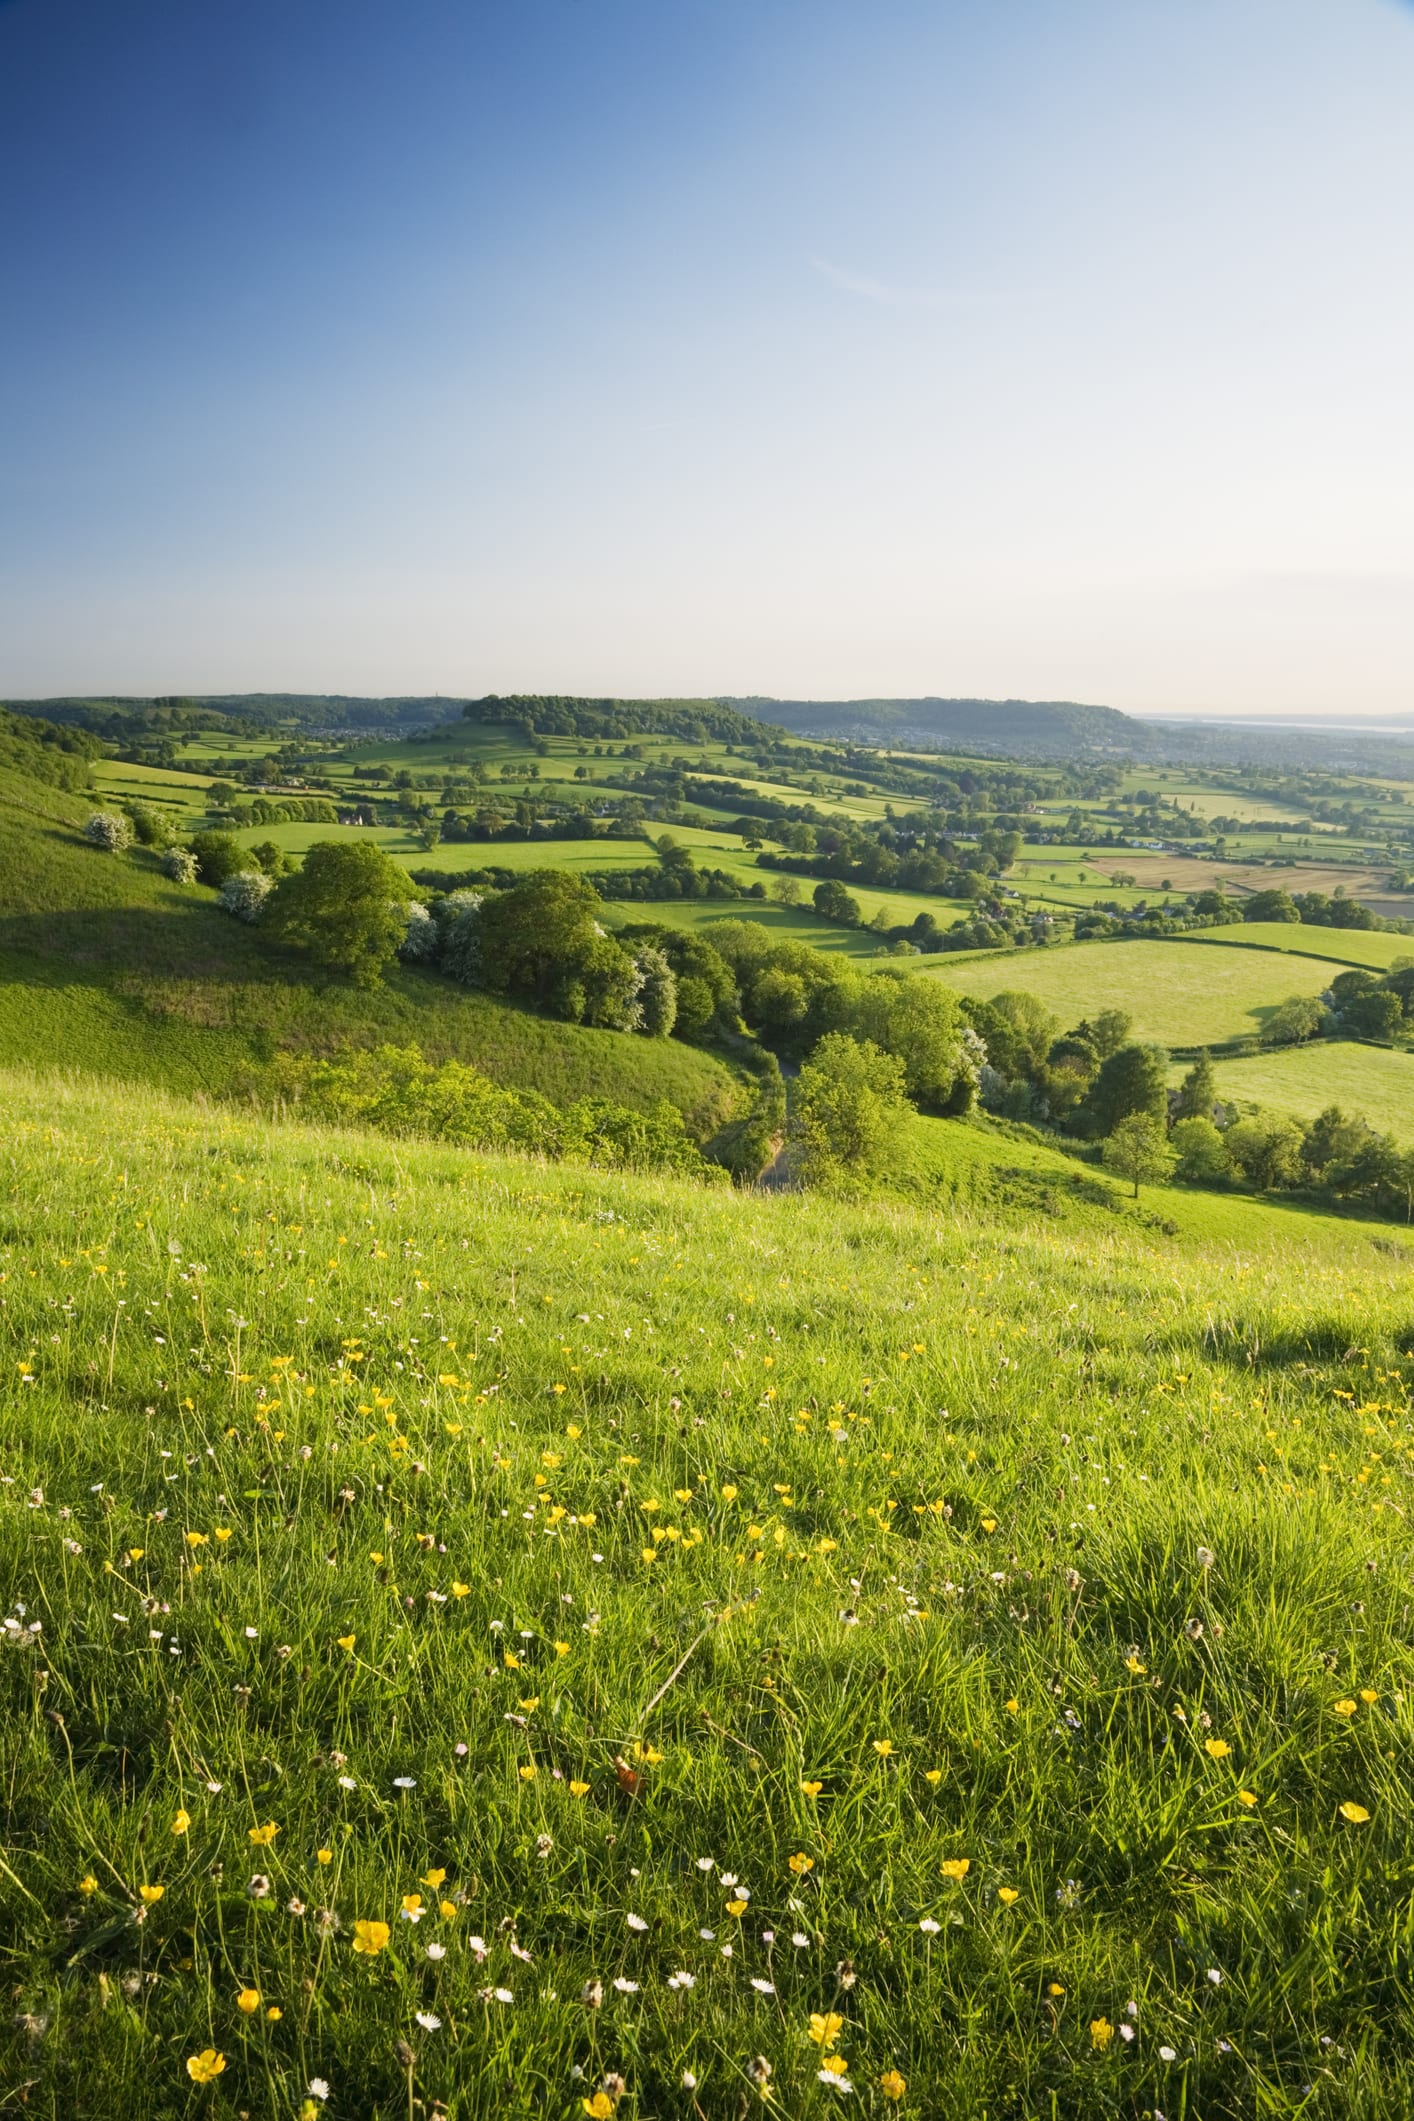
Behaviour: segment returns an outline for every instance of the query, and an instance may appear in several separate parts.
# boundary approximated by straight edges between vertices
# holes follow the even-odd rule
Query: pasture
[[[983,998],[1007,989],[1033,993],[1067,1027],[1104,1009],[1120,1009],[1131,1015],[1134,1037],[1182,1048],[1214,1043],[1257,1032],[1268,1014],[1292,995],[1320,993],[1330,976],[1320,965],[1268,951],[1206,948],[1186,939],[1083,943],[968,962],[948,957],[926,959],[928,974],[943,978],[963,992]]]
[[[1306,1045],[1213,1062],[1219,1098],[1257,1106],[1307,1123],[1328,1105],[1337,1104],[1350,1116],[1361,1115],[1380,1131],[1391,1133],[1402,1144],[1414,1144],[1414,1053],[1354,1042],[1321,1040]],[[1171,1078],[1176,1084],[1185,1068],[1177,1063]]]

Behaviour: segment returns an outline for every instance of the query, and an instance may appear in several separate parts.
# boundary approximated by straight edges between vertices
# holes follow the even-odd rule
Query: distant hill
[[[725,700],[723,704],[796,733],[895,748],[924,747],[1002,756],[1047,758],[1152,756],[1149,727],[1110,707],[1063,701],[987,700],[928,697],[917,699],[864,699],[840,701],[781,700],[762,698]]]
[[[233,724],[292,733],[305,730],[364,732],[375,730],[409,731],[461,716],[463,699],[421,695],[378,697],[281,693],[243,693],[193,696],[60,696],[44,699],[11,699],[5,703],[11,714],[41,718],[53,724],[82,728],[122,745],[138,736]]]
[[[1106,706],[1063,701],[957,699],[931,697],[832,701],[724,698],[722,704],[799,734],[892,749],[930,749],[984,756],[1056,760],[1132,760],[1139,763],[1199,764],[1386,774],[1403,779],[1414,775],[1414,739],[1361,728],[1309,728],[1185,721],[1143,720]]]

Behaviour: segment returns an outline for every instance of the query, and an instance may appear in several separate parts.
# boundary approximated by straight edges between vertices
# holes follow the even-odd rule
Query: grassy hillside
[[[943,1212],[742,1196],[248,1123],[165,1100],[4,1079],[0,1563],[9,1645],[0,1664],[1,1889],[10,1962],[0,2072],[33,2112],[295,2115],[318,2079],[335,2115],[580,2116],[617,2070],[630,2116],[726,2116],[759,2109],[751,2058],[765,2058],[775,2113],[826,2115],[842,2075],[861,2111],[966,2116],[1291,2113],[1401,2117],[1414,2101],[1407,1962],[1414,1667],[1408,1624],[1408,1252],[1382,1234],[1226,1201],[1225,1231],[989,1210],[957,1188]],[[966,1159],[983,1130],[937,1129]]]
[[[538,1090],[559,1104],[596,1094],[642,1110],[668,1098],[705,1134],[718,1123],[736,1096],[734,1077],[719,1060],[677,1041],[636,1039],[561,1023],[398,967],[371,993],[310,969],[218,911],[210,892],[170,884],[141,849],[117,858],[94,851],[78,835],[90,803],[10,776],[0,782],[0,1065],[45,1061],[183,1090],[227,1091],[278,1046],[324,1053],[345,1044],[418,1043],[432,1059],[464,1059],[499,1081]]]
[[[1307,1121],[1333,1102],[1350,1114],[1362,1114],[1378,1129],[1393,1133],[1400,1142],[1414,1139],[1414,1056],[1406,1051],[1342,1041],[1285,1049],[1214,1063],[1218,1095]],[[1181,1063],[1174,1068],[1173,1081],[1180,1079],[1185,1068]]]
[[[1275,1007],[1293,994],[1317,994],[1332,976],[1321,964],[1264,950],[1208,949],[1186,938],[1180,941],[1097,942],[968,963],[948,958],[930,960],[929,974],[945,978],[962,992],[985,998],[1004,990],[1032,992],[1068,1026],[1107,1007],[1129,1012],[1136,1037],[1182,1047],[1212,1043],[1256,1032]]]

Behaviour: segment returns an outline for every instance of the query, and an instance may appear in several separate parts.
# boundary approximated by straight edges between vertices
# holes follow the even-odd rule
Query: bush
[[[267,912],[267,926],[276,939],[303,947],[317,963],[348,974],[358,985],[376,985],[405,938],[407,928],[406,905],[412,894],[407,874],[373,843],[317,842],[307,852],[301,869],[278,885]]]
[[[171,847],[163,854],[159,865],[164,876],[179,884],[190,885],[197,881],[197,857],[187,848]]]
[[[891,1132],[908,1109],[903,1063],[868,1041],[837,1033],[823,1037],[798,1075],[790,1131],[800,1150],[800,1170],[807,1183],[824,1184],[861,1177],[878,1158]]]
[[[218,896],[218,903],[223,911],[249,924],[254,924],[259,920],[275,887],[272,879],[263,870],[247,870],[228,877],[221,887]]]
[[[1170,1145],[1177,1158],[1175,1176],[1181,1181],[1200,1184],[1213,1183],[1228,1174],[1230,1163],[1223,1135],[1210,1118],[1201,1112],[1178,1119],[1171,1132]]]
[[[196,861],[200,883],[219,890],[229,878],[250,869],[250,858],[241,843],[230,833],[209,831],[196,834],[191,842],[191,849]]]
[[[131,846],[133,837],[131,823],[127,817],[116,813],[99,811],[92,814],[84,828],[84,837],[93,846],[112,853],[123,853]]]
[[[441,970],[462,985],[479,985],[481,972],[481,911],[487,894],[477,890],[465,889],[453,893],[438,904],[433,916],[438,930],[437,958]]]
[[[1303,1132],[1292,1120],[1280,1116],[1259,1114],[1239,1121],[1229,1128],[1224,1138],[1225,1148],[1233,1166],[1260,1192],[1299,1184],[1302,1174]]]
[[[673,1030],[677,1015],[677,981],[664,951],[651,944],[643,944],[634,951],[634,958],[641,976],[638,1004],[640,1015],[639,1028],[644,1035],[652,1037],[668,1037]]]
[[[1305,1042],[1319,1034],[1327,1022],[1327,1013],[1323,1005],[1313,998],[1296,996],[1289,999],[1278,1007],[1264,1024],[1260,1033],[1261,1043],[1266,1046]]]
[[[143,847],[160,850],[168,845],[171,837],[170,828],[166,819],[158,813],[144,806],[134,804],[128,813],[136,840]]]
[[[676,1107],[663,1101],[647,1115],[599,1098],[585,1098],[561,1110],[534,1092],[502,1088],[470,1066],[452,1060],[433,1066],[415,1045],[349,1052],[333,1060],[282,1055],[273,1080],[277,1094],[310,1115],[338,1124],[367,1126],[395,1134],[415,1134],[475,1147],[514,1147],[553,1157],[575,1157],[608,1168],[669,1170],[709,1183],[724,1183],[724,1173],[701,1156]]]
[[[430,963],[437,958],[441,939],[437,922],[426,905],[416,900],[399,909],[406,917],[405,931],[397,953],[405,963]]]

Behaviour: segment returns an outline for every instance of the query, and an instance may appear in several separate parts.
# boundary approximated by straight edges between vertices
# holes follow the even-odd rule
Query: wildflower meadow
[[[0,2106],[24,2114],[230,2117],[795,2116],[1407,2115],[1413,2103],[1410,1587],[1409,1262],[1366,1231],[1268,1215],[1248,1243],[1153,1233],[1103,1214],[1064,1226],[722,1190],[262,1122],[129,1092],[9,1077],[0,1227],[0,1555],[4,1932],[11,2006],[0,2029]]]

